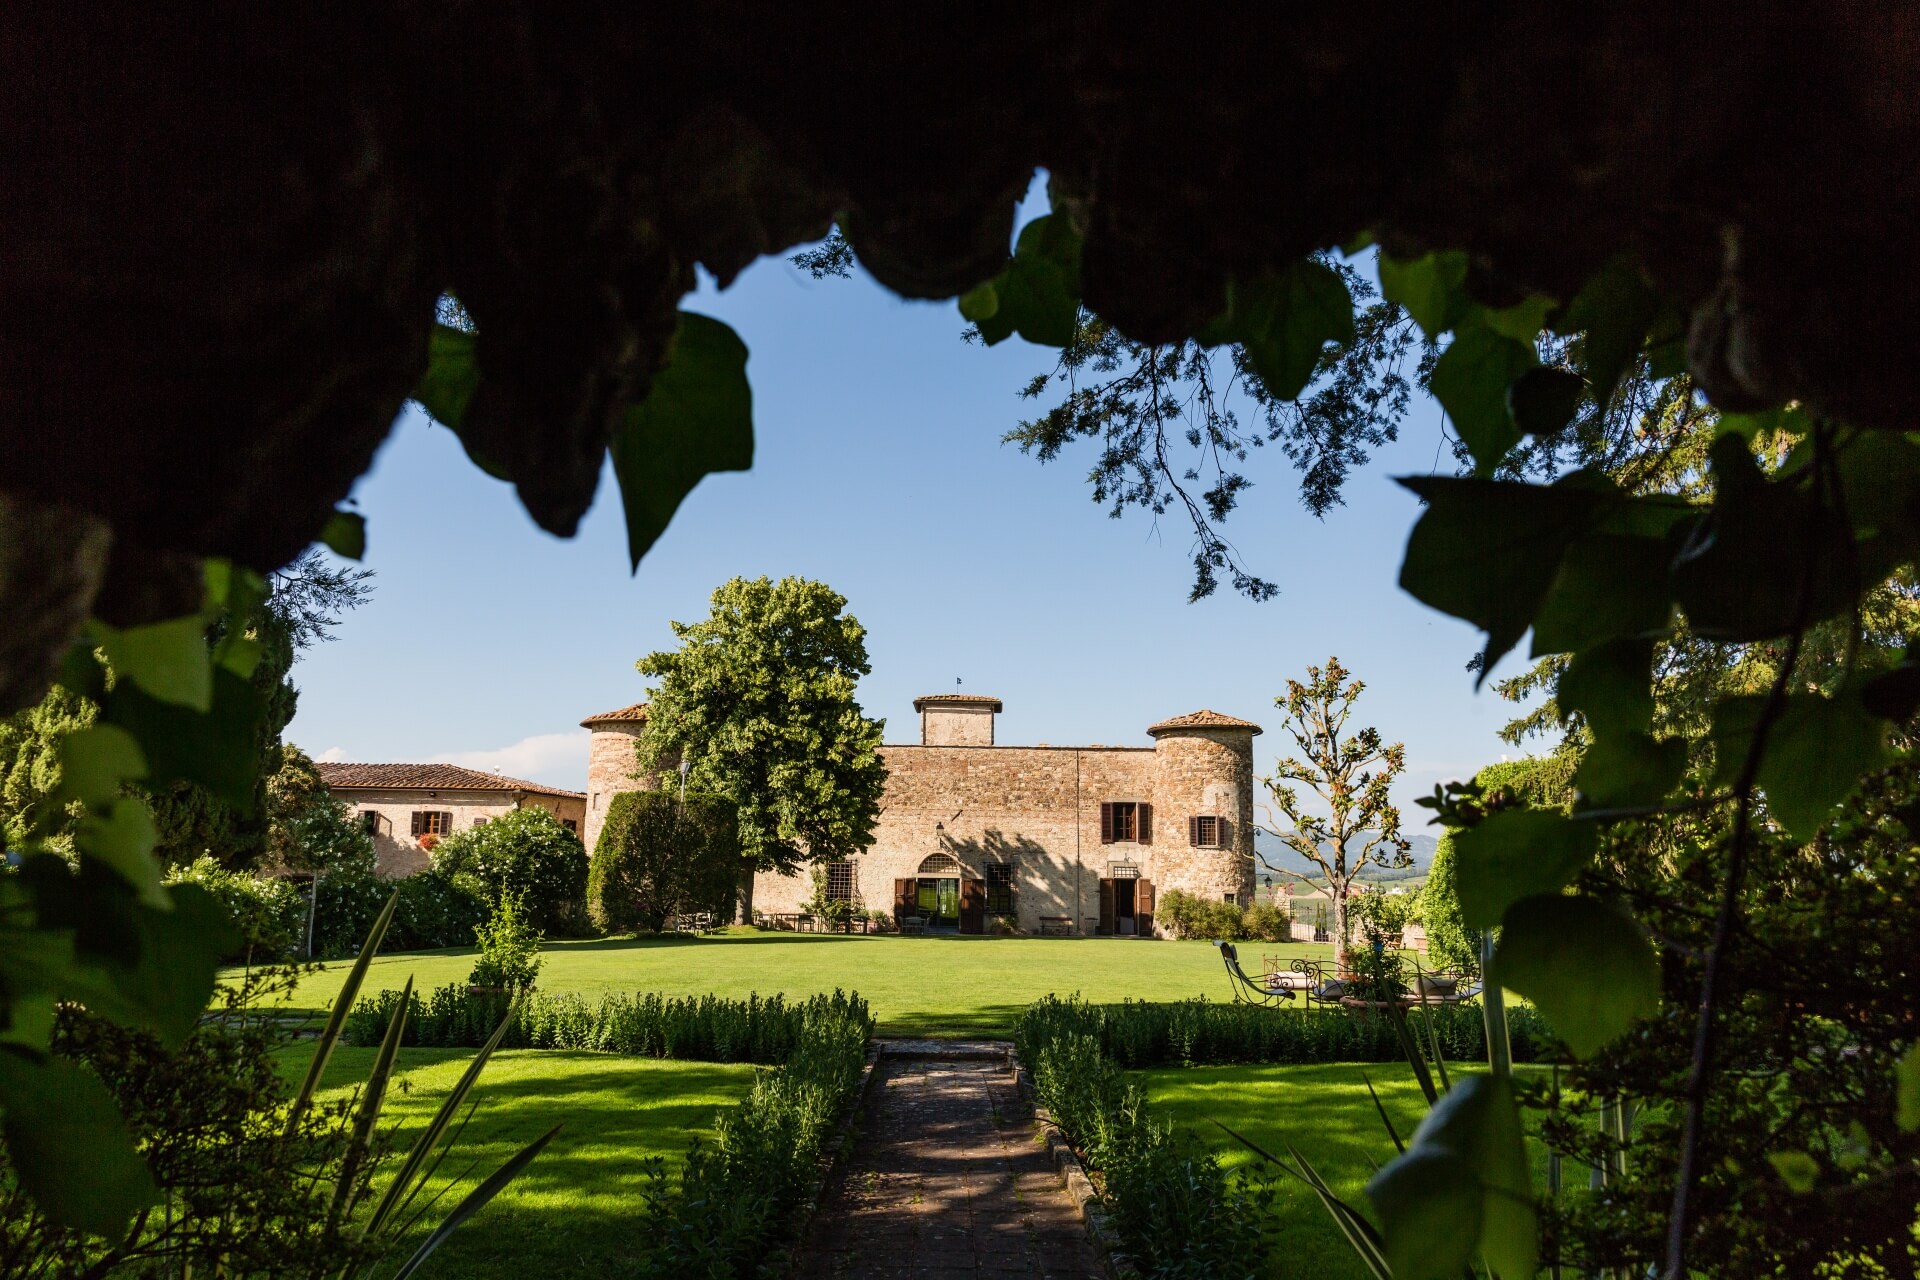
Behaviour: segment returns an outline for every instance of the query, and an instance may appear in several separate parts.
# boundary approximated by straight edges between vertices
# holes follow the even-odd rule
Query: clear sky
[[[1401,803],[1513,751],[1494,736],[1514,710],[1466,672],[1477,633],[1417,603],[1396,587],[1400,553],[1419,504],[1389,477],[1443,467],[1439,405],[1418,400],[1397,443],[1348,480],[1346,503],[1319,521],[1299,504],[1294,471],[1275,447],[1249,459],[1254,486],[1225,527],[1253,571],[1281,586],[1277,598],[1254,605],[1224,586],[1210,599],[1189,605],[1191,536],[1181,520],[1111,519],[1090,498],[1091,443],[1045,467],[999,438],[1030,407],[1015,391],[1054,356],[1014,338],[991,350],[964,343],[954,304],[903,302],[867,279],[814,281],[779,257],[752,266],[723,294],[707,286],[683,305],[729,322],[748,344],[756,430],[755,468],[702,481],[634,576],[629,576],[617,490],[609,471],[578,537],[562,542],[535,528],[507,486],[474,468],[451,433],[409,408],[354,495],[368,522],[368,567],[376,571],[374,598],[294,668],[300,708],[286,736],[323,760],[450,761],[583,789],[587,741],[580,718],[644,698],[635,659],[673,642],[667,622],[702,617],[710,590],[730,576],[802,575],[831,583],[866,627],[873,670],[859,691],[869,714],[888,720],[887,741],[913,741],[915,695],[963,690],[1002,697],[1001,743],[1145,744],[1148,724],[1204,706],[1270,726],[1254,745],[1262,773],[1283,747],[1273,700],[1289,677],[1333,654],[1369,684],[1358,717],[1409,748]]]

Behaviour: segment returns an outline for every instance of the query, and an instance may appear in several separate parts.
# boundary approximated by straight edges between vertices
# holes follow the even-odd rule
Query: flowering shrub
[[[256,876],[248,872],[225,869],[213,856],[205,855],[169,877],[169,883],[194,883],[207,890],[230,914],[243,942],[222,960],[229,962],[269,963],[291,958],[304,948],[308,908],[307,893],[288,881]]]
[[[504,894],[520,894],[532,924],[550,935],[572,936],[584,931],[588,859],[581,841],[548,811],[531,806],[447,836],[433,850],[433,872],[466,884],[496,909]]]

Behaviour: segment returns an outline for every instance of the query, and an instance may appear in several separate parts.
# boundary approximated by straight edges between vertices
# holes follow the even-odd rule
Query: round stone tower
[[[1252,903],[1255,883],[1254,866],[1253,737],[1262,732],[1259,725],[1209,710],[1201,710],[1157,723],[1147,730],[1155,740],[1155,827],[1153,862],[1158,890],[1178,889],[1213,900],[1229,900],[1244,906]]]
[[[656,780],[638,773],[634,743],[643,731],[647,717],[647,703],[638,703],[620,709],[588,717],[580,723],[591,732],[587,782],[586,813],[582,837],[589,856],[593,854],[611,796],[617,792],[651,788]]]

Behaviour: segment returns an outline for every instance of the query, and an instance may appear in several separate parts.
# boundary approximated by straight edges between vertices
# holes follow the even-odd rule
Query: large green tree
[[[870,671],[862,625],[846,611],[847,600],[823,583],[796,577],[775,580],[732,578],[712,593],[710,617],[696,623],[672,623],[679,648],[649,654],[636,665],[653,680],[647,725],[636,747],[642,772],[666,774],[685,762],[690,787],[729,797],[737,807],[741,850],[748,862],[740,919],[751,919],[752,870],[794,872],[805,863],[853,856],[870,846],[887,774],[878,750],[884,722],[866,717],[856,697],[857,681]]]

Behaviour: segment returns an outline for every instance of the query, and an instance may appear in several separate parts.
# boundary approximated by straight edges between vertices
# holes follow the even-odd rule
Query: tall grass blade
[[[1406,1150],[1405,1145],[1373,1086],[1369,1077],[1363,1072],[1362,1077],[1379,1115],[1398,1153],[1404,1155]]]
[[[315,1051],[305,1077],[293,1096],[285,1131],[285,1136],[291,1136],[299,1120],[310,1105],[318,1089],[326,1067],[373,958],[391,922],[397,906],[398,890],[389,898],[370,930],[361,950],[336,999],[321,1033],[315,1043]]]
[[[1444,1053],[1435,1028],[1430,1008],[1423,1003],[1420,1007],[1421,1022],[1433,1065],[1439,1076],[1441,1092],[1450,1092],[1451,1086],[1449,1075],[1445,1063]]]
[[[487,1204],[519,1174],[559,1132],[562,1126],[556,1124],[525,1147],[464,1198],[433,1231],[420,1246],[394,1274],[391,1280],[407,1280],[451,1234]]]
[[[436,1145],[459,1110],[492,1054],[498,1047],[518,1013],[519,1002],[515,1001],[484,1046],[478,1050],[459,1081],[409,1150],[398,1172],[363,1231],[363,1237],[379,1234],[405,1200]]]
[[[1358,1257],[1377,1280],[1392,1280],[1391,1270],[1384,1256],[1383,1245],[1377,1232],[1358,1212],[1339,1198],[1298,1150],[1289,1142],[1288,1149],[1308,1184],[1313,1188]]]
[[[1386,1011],[1400,1041],[1402,1049],[1430,1106],[1438,1105],[1439,1096],[1424,1056],[1412,1035],[1405,1010],[1396,1003],[1387,1002]]]
[[[338,1224],[351,1200],[359,1168],[370,1152],[378,1119],[404,1033],[411,1004],[412,977],[403,986],[402,998],[395,1009],[373,1063],[357,1109],[353,1129],[344,1153],[328,1216],[330,1230]]]
[[[1493,942],[1491,933],[1483,933],[1481,938],[1483,990],[1481,994],[1490,1068],[1495,1079],[1504,1081],[1510,1079],[1512,1065],[1511,1050],[1502,989],[1493,978]]]

